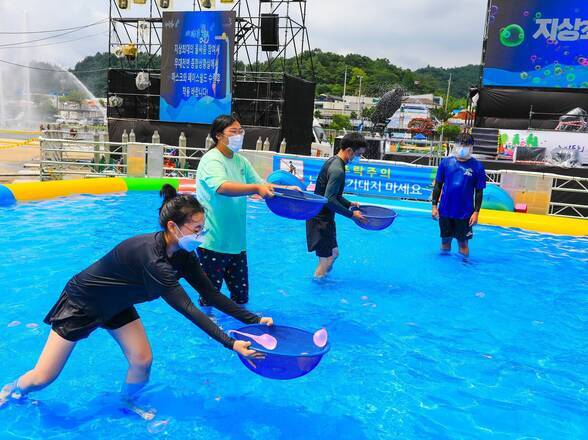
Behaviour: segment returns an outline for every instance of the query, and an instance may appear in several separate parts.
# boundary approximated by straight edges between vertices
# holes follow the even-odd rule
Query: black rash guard
[[[162,297],[166,302],[212,337],[231,350],[235,341],[225,333],[195,306],[188,295],[178,282],[183,277],[202,296],[206,303],[247,324],[259,323],[260,317],[239,306],[216,289],[205,275],[195,254],[180,249],[168,258],[163,232],[134,236],[122,242],[106,255],[86,269],[73,277],[65,287],[65,292],[72,303],[104,323],[117,314],[133,305]]]
[[[345,185],[345,162],[338,156],[333,156],[327,160],[321,169],[316,182],[314,193],[325,197],[329,200],[322,208],[317,217],[325,219],[333,220],[336,212],[346,217],[350,218],[354,215],[350,209],[351,203],[342,196]]]

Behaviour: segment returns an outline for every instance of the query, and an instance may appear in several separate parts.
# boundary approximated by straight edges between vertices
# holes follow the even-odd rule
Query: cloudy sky
[[[412,68],[422,67],[427,65],[449,67],[480,62],[484,17],[487,0],[308,0],[307,23],[312,47],[343,54],[350,53],[359,53],[373,57],[387,58],[396,65]],[[52,61],[69,68],[86,55],[108,50],[108,24],[103,23],[43,41],[35,41],[52,34],[7,34],[7,32],[38,31],[76,27],[97,22],[108,17],[109,0],[0,0],[0,59],[27,64],[27,56],[44,61]],[[172,0],[175,10],[191,9],[192,0]],[[22,49],[12,44],[27,41],[28,48]],[[131,10],[138,14],[139,9],[146,7],[134,5]],[[256,4],[256,0],[249,0],[251,5]]]

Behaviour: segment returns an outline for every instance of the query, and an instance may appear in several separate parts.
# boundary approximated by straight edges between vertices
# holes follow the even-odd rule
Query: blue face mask
[[[471,156],[471,151],[470,147],[461,145],[456,145],[454,149],[454,154],[457,158],[465,160],[470,158]]]
[[[228,137],[228,145],[229,149],[235,153],[236,153],[242,149],[242,147],[244,139],[244,134],[239,134],[241,135],[235,135]]]
[[[178,239],[178,246],[182,249],[188,252],[193,252],[197,250],[204,240],[204,236],[207,232],[204,230],[197,234],[190,234],[186,235],[182,233],[178,227],[176,226],[177,231],[179,232],[180,236],[176,236]]]

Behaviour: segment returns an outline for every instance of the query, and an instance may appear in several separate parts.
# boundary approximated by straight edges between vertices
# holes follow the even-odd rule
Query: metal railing
[[[553,175],[552,192],[555,191],[565,193],[583,193],[584,195],[585,204],[555,202],[550,199],[549,210],[549,214],[559,216],[576,218],[577,217],[588,219],[588,178],[584,178],[568,176]]]
[[[127,176],[128,143],[86,140],[60,139],[40,137],[40,180],[49,180],[66,179],[70,177],[102,177]],[[161,177],[190,178],[195,178],[198,163],[207,149],[194,147],[178,147],[159,144],[142,144],[145,148],[145,176],[149,172],[148,167],[149,162],[147,157],[150,146],[161,146],[163,150],[163,163],[158,167]]]
[[[126,143],[99,141],[60,139],[49,139],[40,137],[41,158],[40,165],[40,180],[65,179],[75,177],[92,177],[129,176],[127,162],[129,145],[141,145],[144,152],[144,176],[158,177],[195,178],[199,161],[207,150],[204,148],[171,146],[160,144]],[[540,204],[545,214],[556,216],[588,219],[588,178],[584,178],[547,173],[529,172],[510,170],[486,170],[487,182],[502,186],[509,191],[541,194],[545,201]],[[260,175],[265,175],[271,171],[273,152],[246,150],[243,154],[248,155],[255,167],[259,168]],[[436,166],[442,157],[422,155],[429,158],[429,165],[376,160],[368,160],[369,163],[418,167]],[[522,177],[542,180],[541,187],[533,187]],[[158,159],[152,161],[149,157],[152,151],[159,151]],[[512,176],[519,176],[518,183],[512,183]],[[260,163],[258,155],[264,159]],[[148,168],[155,162],[154,168]]]
[[[565,113],[535,112],[531,104],[529,111],[528,120],[528,130],[542,130],[540,129],[551,130],[584,133],[588,132],[588,116],[582,114],[576,115]]]
[[[543,191],[537,191],[544,193],[548,198],[546,205],[546,214],[553,216],[588,219],[588,178],[561,175],[557,174],[511,170],[486,170],[487,182],[500,185],[503,181],[504,176],[518,176],[545,179],[549,180],[548,187]],[[579,203],[572,203],[561,200],[567,196],[571,197],[575,194]],[[526,192],[533,192],[533,189],[522,185],[515,191]]]

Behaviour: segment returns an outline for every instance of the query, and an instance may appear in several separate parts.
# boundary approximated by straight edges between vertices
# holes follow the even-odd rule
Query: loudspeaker
[[[287,153],[291,154],[310,155],[313,136],[312,126],[313,124],[314,102],[316,83],[288,75],[284,75],[284,99],[281,137],[286,139],[287,145]]]
[[[267,14],[263,13],[261,16],[261,38],[262,50],[271,52],[274,51],[278,51],[279,47],[279,14]]]

